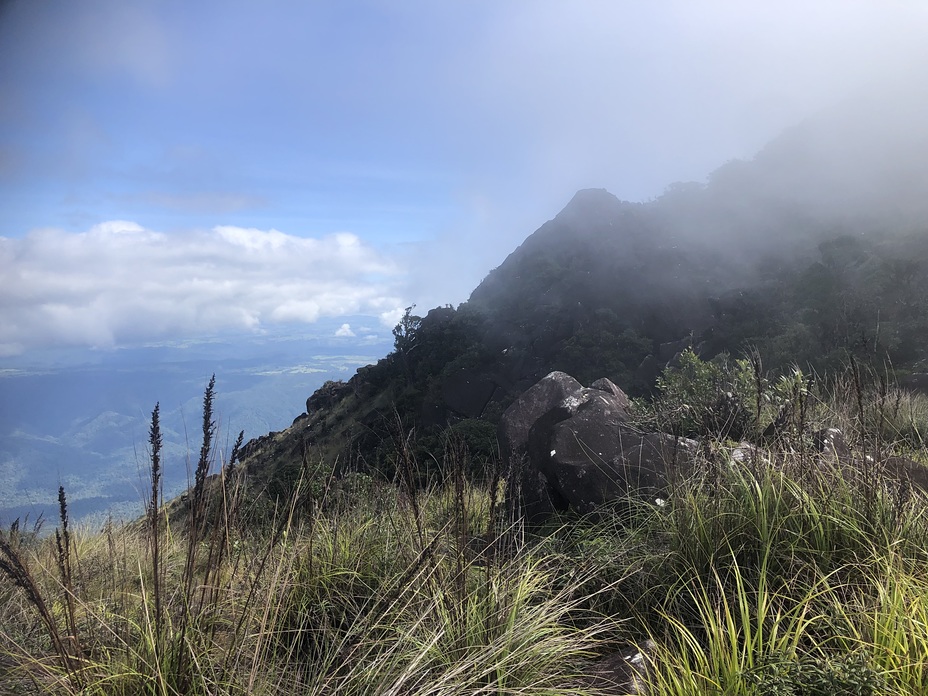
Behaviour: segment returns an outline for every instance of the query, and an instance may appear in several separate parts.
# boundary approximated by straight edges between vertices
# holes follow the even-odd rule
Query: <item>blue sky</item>
[[[306,2],[160,2],[11,0],[0,9],[0,358],[52,346],[118,347],[143,341],[185,339],[226,330],[258,332],[280,323],[312,323],[322,317],[368,315],[389,326],[403,306],[460,303],[481,278],[582,187],[605,187],[624,200],[649,200],[674,181],[698,180],[729,159],[749,157],[786,126],[886,81],[917,80],[927,66],[928,4],[916,1],[721,2],[525,1]]]

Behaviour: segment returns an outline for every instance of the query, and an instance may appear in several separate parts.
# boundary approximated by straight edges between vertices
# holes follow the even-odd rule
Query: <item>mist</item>
[[[623,200],[645,202],[660,198],[674,182],[709,183],[708,176],[730,160],[749,160],[782,131],[844,104],[914,97],[925,90],[928,9],[916,3],[849,2],[785,3],[761,7],[733,2],[669,2],[640,7],[622,3],[361,3],[349,9],[285,4],[275,14],[239,3],[227,7],[132,6],[103,1],[55,10],[32,3],[10,3],[0,20],[0,86],[6,96],[0,115],[0,233],[4,238],[4,302],[6,350],[47,344],[114,345],[153,338],[188,338],[228,327],[259,331],[276,315],[307,322],[343,311],[378,315],[415,303],[422,307],[458,303],[540,223],[552,217],[582,188],[604,187]],[[68,247],[90,244],[88,230],[119,220],[160,235],[182,250],[190,239],[222,227],[279,232],[293,238],[330,239],[349,234],[392,270],[387,286],[335,264],[343,273],[314,286],[299,279],[305,270],[269,259],[282,286],[293,286],[299,297],[270,299],[256,312],[248,292],[225,297],[226,313],[193,312],[181,302],[173,319],[152,312],[153,298],[142,291],[125,294],[125,314],[152,319],[130,324],[95,305],[119,275],[119,262],[98,264],[92,277],[60,279],[82,290],[55,298],[62,315],[85,313],[82,321],[25,321],[21,316],[48,314],[48,297],[10,291],[32,264],[55,265],[55,250],[42,262],[15,251],[49,229]],[[328,286],[349,285],[363,300],[331,298]],[[236,265],[216,257],[216,273],[234,277]],[[918,119],[891,128],[907,132]],[[188,271],[180,264],[165,276]]]

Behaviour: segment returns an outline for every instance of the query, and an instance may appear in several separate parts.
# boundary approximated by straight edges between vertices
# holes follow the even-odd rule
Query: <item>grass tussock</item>
[[[56,533],[46,537],[18,522],[0,532],[0,692],[20,694],[403,694],[606,694],[617,690],[589,677],[603,658],[629,646],[646,645],[646,693],[679,696],[903,695],[928,693],[928,501],[923,491],[901,480],[843,469],[804,445],[802,420],[859,429],[860,461],[877,467],[893,445],[917,458],[922,453],[920,401],[884,390],[882,416],[852,380],[832,386],[832,399],[794,389],[793,398],[809,398],[808,414],[793,422],[794,436],[760,458],[732,458],[734,443],[720,439],[703,443],[704,459],[690,477],[676,482],[666,501],[623,501],[623,515],[561,520],[536,533],[505,526],[500,511],[504,482],[498,474],[474,481],[467,452],[450,438],[442,466],[447,479],[419,486],[410,435],[398,430],[396,483],[356,473],[337,477],[307,456],[303,473],[287,499],[268,500],[249,488],[236,466],[238,445],[224,462],[216,455],[212,381],[204,396],[203,444],[187,498],[167,504],[160,497],[160,436],[156,406],[150,432],[151,486],[141,520],[96,531],[71,527],[63,489]],[[744,421],[757,432],[767,425],[756,414]],[[839,389],[849,389],[850,402],[834,400]]]
[[[61,520],[53,538],[21,530],[18,521],[0,534],[0,692],[164,696],[185,694],[564,694],[615,623],[604,617],[577,621],[590,573],[564,581],[558,559],[532,548],[512,546],[512,534],[500,534],[495,512],[500,503],[500,478],[483,485],[465,479],[459,449],[448,447],[449,482],[424,489],[382,482],[357,474],[336,480],[307,458],[304,475],[286,500],[268,501],[247,488],[235,466],[235,450],[226,462],[217,462],[212,380],[204,396],[203,441],[189,494],[166,505],[160,493],[161,447],[158,406],[152,413],[149,447],[151,477],[145,515],[134,523],[93,531],[69,526],[65,491],[61,491]],[[254,502],[263,511],[259,522],[249,507]]]

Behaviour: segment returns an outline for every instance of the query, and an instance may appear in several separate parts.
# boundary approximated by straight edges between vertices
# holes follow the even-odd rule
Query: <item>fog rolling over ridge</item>
[[[591,307],[608,305],[622,318],[629,300],[640,314],[635,320],[651,338],[667,341],[680,339],[653,323],[672,314],[690,315],[695,328],[709,320],[706,298],[738,288],[753,287],[769,281],[773,273],[818,259],[820,243],[840,236],[879,242],[883,236],[924,238],[928,233],[928,90],[923,85],[883,86],[866,95],[857,95],[807,118],[775,137],[751,159],[729,161],[707,175],[705,182],[674,182],[661,196],[641,204],[623,201],[605,191],[582,191],[557,217],[537,231],[474,291],[470,300],[487,308],[503,301],[543,315],[543,307],[578,301]],[[560,269],[577,256],[570,268],[587,276],[585,286]],[[555,282],[547,288],[540,277],[550,273]],[[582,284],[585,297],[575,291]]]
[[[0,4],[0,371],[0,518],[53,505],[58,482],[66,485],[77,513],[136,498],[150,409],[161,401],[174,491],[182,487],[202,389],[214,371],[225,435],[253,437],[288,426],[324,379],[342,379],[390,352],[393,326],[413,303],[419,312],[449,304],[489,310],[485,339],[498,353],[518,345],[525,363],[512,366],[507,398],[546,365],[582,363],[582,348],[621,337],[629,355],[611,365],[643,391],[637,365],[655,346],[716,325],[722,317],[774,310],[754,296],[784,292],[786,271],[861,253],[859,249],[820,251],[822,239],[865,239],[872,264],[881,235],[920,235],[927,216],[928,6],[918,3],[851,2],[693,3],[532,2],[289,3],[274,9],[206,0],[191,6],[95,1],[59,7],[21,1]],[[746,330],[731,345],[766,337]],[[707,346],[731,347],[708,335]],[[807,316],[807,334],[821,328]]]
[[[0,694],[258,694],[452,696],[471,694],[928,695],[928,0],[401,0],[0,1]]]
[[[577,190],[603,187],[623,200],[639,202],[658,197],[669,183],[702,178],[729,159],[752,157],[776,132],[856,94],[888,103],[917,94],[928,79],[928,11],[922,3],[816,2],[741,3],[723,0],[637,4],[586,0],[569,4],[520,1],[498,5],[360,2],[357,13],[336,5],[288,5],[275,13],[207,1],[187,10],[96,0],[91,6],[46,7],[40,3],[6,3],[0,16],[0,83],[8,107],[0,111],[0,272],[5,282],[0,356],[53,345],[107,346],[194,337],[222,330],[259,331],[269,325],[356,313],[392,316],[415,301],[420,307],[462,302],[485,274],[543,220],[553,216]]]
[[[800,235],[801,225],[790,225],[786,216],[804,216],[800,223],[837,227],[844,224],[861,232],[874,223],[888,229],[895,226],[903,231],[923,223],[928,217],[928,158],[928,89],[920,84],[875,87],[870,93],[856,95],[808,117],[777,135],[750,160],[731,160],[710,173],[705,184],[673,184],[658,201],[662,220],[680,235],[709,246],[718,243],[723,252],[735,243],[780,245],[788,241],[792,228]],[[765,227],[777,233],[773,237],[761,234]],[[703,196],[687,196],[698,189],[705,192]],[[699,205],[687,210],[687,202]]]
[[[299,465],[292,454],[309,448],[332,461],[349,461],[366,470],[390,475],[395,464],[387,452],[397,412],[408,430],[435,447],[448,428],[492,458],[499,419],[513,401],[552,370],[564,371],[585,385],[605,376],[632,396],[651,396],[663,368],[688,347],[704,360],[761,355],[765,375],[787,374],[793,367],[826,380],[845,374],[852,359],[879,371],[891,364],[900,377],[922,379],[928,368],[928,214],[923,194],[928,191],[928,152],[922,128],[897,129],[918,114],[911,101],[880,103],[878,110],[832,109],[786,131],[750,160],[729,162],[709,175],[706,183],[673,184],[663,196],[647,202],[624,202],[604,188],[582,190],[493,269],[458,309],[446,306],[408,316],[395,351],[345,384],[316,393],[313,407],[287,430],[251,447],[244,467],[259,481],[273,481],[285,491]],[[422,445],[422,459],[441,476],[441,460]]]

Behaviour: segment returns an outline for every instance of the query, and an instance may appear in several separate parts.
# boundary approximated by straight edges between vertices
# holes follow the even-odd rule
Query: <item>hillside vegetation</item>
[[[150,424],[150,495],[141,520],[100,530],[70,528],[66,490],[53,537],[20,520],[0,532],[0,690],[9,693],[184,694],[648,694],[702,696],[928,694],[928,468],[928,398],[922,394],[928,356],[928,167],[924,141],[900,127],[868,132],[850,118],[838,123],[815,119],[779,138],[750,162],[729,162],[702,184],[677,184],[658,200],[631,205],[601,190],[580,191],[560,214],[536,231],[476,288],[467,303],[418,314],[412,306],[397,326],[393,351],[346,382],[329,382],[312,395],[290,428],[236,444],[227,457],[218,456],[213,381],[204,393],[202,439],[192,488],[177,500],[161,500],[162,442],[157,405]],[[585,517],[569,509],[529,527],[506,497],[510,476],[496,433],[507,407],[552,369],[568,372],[585,384],[606,376],[633,396],[624,427],[693,438],[694,465],[670,476],[666,496],[621,498]]]
[[[254,497],[235,457],[209,478],[216,461],[211,382],[204,399],[204,436],[195,488],[183,499],[164,506],[157,493],[159,462],[157,408],[151,424],[152,499],[145,519],[100,531],[69,528],[66,494],[61,490],[61,515],[53,538],[17,523],[0,535],[0,684],[5,693],[170,694],[617,694],[634,682],[655,694],[925,694],[928,656],[928,516],[924,489],[885,474],[889,455],[899,452],[925,461],[923,434],[928,426],[928,399],[892,390],[876,376],[858,371],[826,385],[794,372],[768,381],[750,427],[766,428],[793,402],[795,418],[764,457],[740,461],[731,454],[736,442],[706,435],[700,420],[713,389],[735,387],[745,403],[752,403],[747,364],[705,363],[690,352],[679,366],[664,371],[653,407],[638,403],[638,421],[703,431],[702,466],[675,484],[666,501],[621,501],[632,514],[561,517],[531,532],[505,516],[497,461],[475,457],[453,430],[446,431],[440,456],[445,478],[422,487],[415,441],[397,441],[397,481],[355,473],[336,478],[331,465],[307,458],[290,495],[269,508],[266,497]],[[821,465],[808,440],[809,431],[825,425],[841,427],[867,465],[857,471]],[[639,672],[614,656],[638,652]]]
[[[411,306],[395,331],[394,350],[376,364],[361,369],[349,382],[330,382],[308,400],[307,411],[286,431],[254,442],[246,451],[245,465],[255,478],[286,490],[306,449],[349,470],[392,473],[394,430],[416,431],[423,461],[441,462],[434,454],[446,427],[457,430],[473,449],[489,455],[501,414],[518,396],[554,369],[566,372],[585,384],[605,376],[633,396],[650,397],[661,370],[688,346],[702,359],[760,354],[767,369],[785,371],[794,365],[827,378],[840,372],[850,357],[879,371],[888,365],[902,384],[928,383],[928,255],[928,164],[928,148],[918,129],[897,132],[876,126],[862,114],[834,114],[803,124],[775,140],[751,161],[729,162],[711,175],[706,184],[673,184],[661,198],[645,203],[625,203],[604,190],[581,190],[558,215],[533,233],[476,287],[467,302],[419,313]]]

